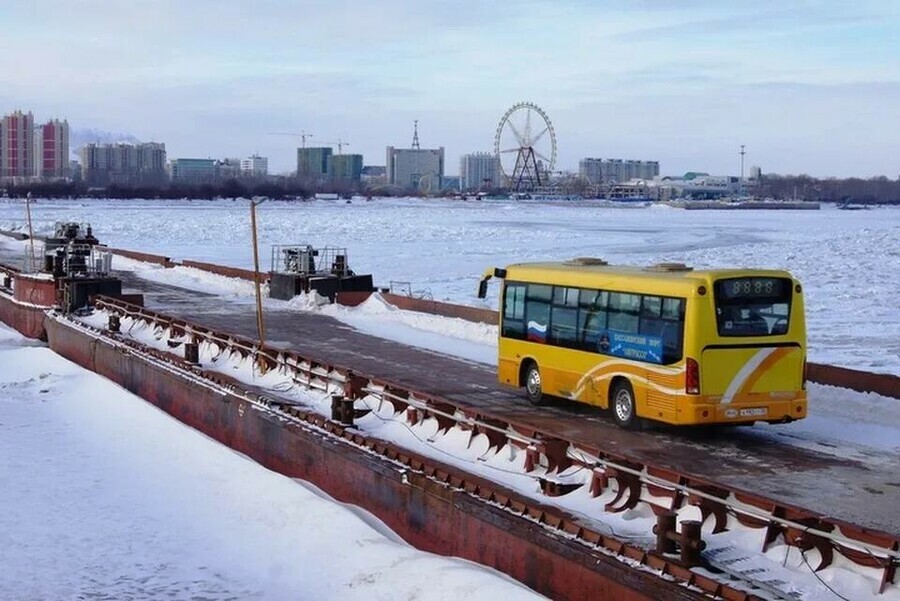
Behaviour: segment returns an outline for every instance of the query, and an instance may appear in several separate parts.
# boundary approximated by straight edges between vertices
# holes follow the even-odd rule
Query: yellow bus
[[[756,421],[787,422],[807,416],[805,383],[806,339],[802,286],[787,271],[744,269],[698,270],[674,262],[645,268],[612,266],[597,258],[579,258],[563,262],[523,263],[485,271],[478,294],[484,299],[490,277],[501,278],[498,354],[498,377],[501,384],[524,388],[527,399],[535,405],[543,404],[550,395],[607,408],[618,425],[629,429],[645,419],[678,425],[750,423]]]

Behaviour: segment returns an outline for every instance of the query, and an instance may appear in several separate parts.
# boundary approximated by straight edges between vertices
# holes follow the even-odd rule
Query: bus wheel
[[[525,385],[526,397],[529,402],[534,405],[540,405],[544,404],[545,400],[542,390],[541,381],[541,375],[537,364],[533,362],[529,362],[525,374]]]
[[[633,390],[630,384],[627,380],[623,380],[614,386],[612,397],[612,416],[617,425],[623,428],[630,429],[634,427],[637,421],[635,410],[635,403]]]

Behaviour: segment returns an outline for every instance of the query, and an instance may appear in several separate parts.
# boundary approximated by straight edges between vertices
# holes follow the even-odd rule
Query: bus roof
[[[582,263],[575,261],[563,262],[538,262],[511,264],[506,267],[506,280],[557,284],[576,287],[621,288],[625,283],[625,289],[635,288],[640,289],[662,287],[670,293],[690,294],[701,284],[710,285],[713,281],[724,278],[754,276],[794,279],[789,272],[782,270],[740,268],[697,270],[674,264],[664,264],[646,267]]]

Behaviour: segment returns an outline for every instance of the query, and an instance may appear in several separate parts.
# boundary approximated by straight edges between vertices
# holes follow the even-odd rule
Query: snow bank
[[[0,598],[231,599],[459,599],[536,598],[534,594],[500,574],[468,562],[422,553],[400,542],[373,517],[329,501],[306,486],[265,469],[186,426],[106,380],[80,368],[43,348],[20,348],[16,334],[0,326],[0,483]]]

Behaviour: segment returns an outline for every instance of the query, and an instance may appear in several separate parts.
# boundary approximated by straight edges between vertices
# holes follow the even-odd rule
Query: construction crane
[[[279,135],[295,137],[299,137],[301,140],[301,147],[305,149],[306,139],[308,138],[312,138],[313,134],[304,132],[306,130],[302,130],[298,133],[280,132],[273,132],[268,135]]]
[[[326,145],[337,146],[338,150],[338,154],[342,154],[343,146],[349,146],[351,142],[344,141],[340,138],[335,142],[321,142],[321,144]]]

